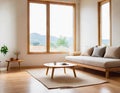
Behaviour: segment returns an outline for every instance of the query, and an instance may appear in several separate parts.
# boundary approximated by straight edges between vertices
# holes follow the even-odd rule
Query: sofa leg
[[[109,78],[109,70],[106,70],[105,77],[108,78]]]

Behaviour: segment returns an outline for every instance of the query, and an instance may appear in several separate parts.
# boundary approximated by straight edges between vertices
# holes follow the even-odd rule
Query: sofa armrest
[[[74,51],[76,52],[70,52],[69,55],[72,56],[80,56],[81,53],[78,51]]]

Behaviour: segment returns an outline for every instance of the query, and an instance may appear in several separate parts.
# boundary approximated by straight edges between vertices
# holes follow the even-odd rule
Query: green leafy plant
[[[68,47],[68,42],[66,38],[61,36],[58,38],[56,45],[57,43],[57,46],[61,46]]]
[[[5,56],[6,55],[8,51],[8,47],[5,45],[3,45],[0,50],[1,53]]]

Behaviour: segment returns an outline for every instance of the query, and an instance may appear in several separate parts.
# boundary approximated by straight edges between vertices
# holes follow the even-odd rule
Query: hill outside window
[[[54,3],[50,2],[30,2],[29,0],[28,6],[29,12],[28,10],[29,20],[29,25],[28,30],[29,28],[28,35],[29,33],[28,44],[28,53],[65,53],[70,51],[74,51],[75,49],[75,43],[74,45],[75,39],[75,5],[73,4]]]

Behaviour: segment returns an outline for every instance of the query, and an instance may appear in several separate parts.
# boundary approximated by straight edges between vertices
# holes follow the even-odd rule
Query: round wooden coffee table
[[[66,69],[65,68],[72,68],[73,69],[74,77],[76,77],[75,66],[77,65],[75,64],[64,62],[54,62],[52,63],[45,63],[44,66],[47,67],[46,74],[47,75],[50,67],[51,69],[52,67],[52,72],[51,77],[53,80],[54,72],[55,68],[64,68],[64,74],[65,72],[66,74]]]

